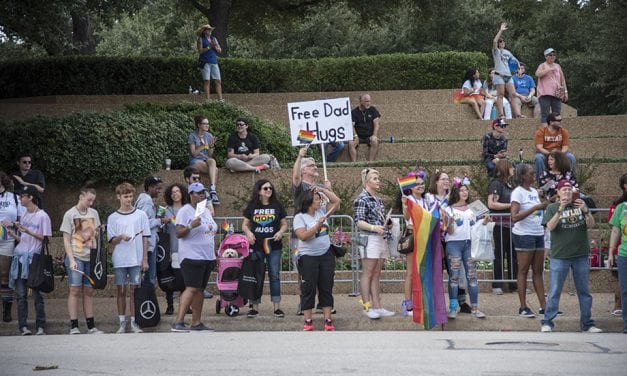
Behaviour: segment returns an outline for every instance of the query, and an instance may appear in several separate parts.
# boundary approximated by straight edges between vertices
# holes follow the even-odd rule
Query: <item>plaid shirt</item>
[[[484,161],[492,160],[499,151],[507,149],[508,145],[508,141],[505,136],[498,139],[493,136],[491,131],[483,137],[482,143],[483,149],[482,155]]]
[[[372,225],[385,226],[385,210],[383,202],[380,198],[372,195],[365,189],[364,189],[354,202],[353,205],[355,222],[362,220]]]

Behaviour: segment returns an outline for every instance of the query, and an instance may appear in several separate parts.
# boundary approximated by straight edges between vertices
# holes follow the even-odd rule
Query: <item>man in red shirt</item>
[[[558,150],[566,154],[571,166],[571,171],[575,174],[576,158],[569,150],[569,132],[561,126],[562,116],[557,113],[550,113],[547,118],[548,126],[539,128],[536,132],[534,138],[534,143],[536,148],[535,161],[535,169],[537,182],[545,169],[545,159],[551,151]]]

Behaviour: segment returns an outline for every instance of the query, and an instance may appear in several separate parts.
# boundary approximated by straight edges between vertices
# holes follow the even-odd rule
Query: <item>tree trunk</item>
[[[87,55],[95,53],[95,42],[93,34],[93,29],[89,15],[82,10],[76,10],[71,12],[72,24],[72,53],[74,54]]]
[[[222,48],[221,56],[228,57],[228,51],[229,51],[227,39],[228,31],[228,21],[233,0],[210,0],[210,7],[208,17],[210,24],[215,27],[214,34]]]

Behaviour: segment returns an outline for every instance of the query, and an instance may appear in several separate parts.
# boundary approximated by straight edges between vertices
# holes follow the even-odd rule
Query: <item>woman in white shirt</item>
[[[516,166],[515,174],[517,186],[511,194],[511,219],[514,224],[512,231],[513,244],[516,251],[518,265],[517,282],[517,288],[520,302],[519,315],[523,317],[531,318],[535,317],[535,313],[526,305],[527,276],[530,265],[533,271],[533,284],[541,307],[540,311],[542,315],[546,303],[544,293],[543,273],[544,269],[544,229],[541,223],[544,209],[548,206],[548,201],[541,202],[538,192],[532,185],[535,181],[535,175],[534,168],[527,164],[520,164]]]
[[[470,210],[468,205],[469,197],[469,187],[458,178],[455,177],[449,198],[449,207],[447,210],[453,221],[449,227],[445,238],[446,244],[446,254],[450,267],[450,272],[448,285],[448,289],[450,302],[447,316],[452,319],[456,318],[458,305],[458,293],[462,262],[464,267],[470,297],[471,307],[471,316],[478,318],[485,318],[485,314],[478,310],[478,295],[479,291],[476,266],[476,262],[471,259],[471,227],[475,224],[476,220],[474,213]],[[484,224],[488,222],[490,217],[486,216],[484,220]]]
[[[455,94],[455,101],[458,103],[467,104],[471,106],[478,119],[483,119],[483,115],[485,103],[482,92],[482,86],[480,78],[480,73],[478,69],[472,67],[467,69],[462,82],[462,87],[461,91]]]

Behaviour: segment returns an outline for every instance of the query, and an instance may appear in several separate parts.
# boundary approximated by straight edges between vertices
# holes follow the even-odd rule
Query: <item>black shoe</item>
[[[192,314],[192,310],[191,306],[189,306],[186,312],[186,314]]]
[[[463,313],[468,313],[468,314],[472,313],[472,308],[466,303],[462,303],[460,306],[460,312]]]
[[[276,317],[283,318],[285,316],[284,312],[280,309],[278,309],[274,311],[274,316]]]
[[[174,307],[171,305],[169,305],[166,310],[165,313],[165,315],[173,315],[174,311]]]
[[[301,309],[299,308],[297,311],[296,315],[301,316],[303,316],[304,315]]]
[[[337,312],[335,308],[332,308],[331,314],[336,314]]]
[[[247,316],[249,318],[253,318],[258,316],[259,312],[257,310],[253,309],[252,309],[248,311]]]
[[[545,311],[543,308],[540,308],[539,310],[539,314],[542,315],[544,315]],[[558,310],[557,314],[555,315],[559,316],[562,316],[563,314],[563,312]]]
[[[3,302],[3,321],[6,322],[10,322],[12,321],[12,317],[11,313],[12,309],[12,302]]]
[[[212,205],[220,205],[220,202],[218,197],[216,191],[211,191],[209,194],[210,201],[214,204]]]

